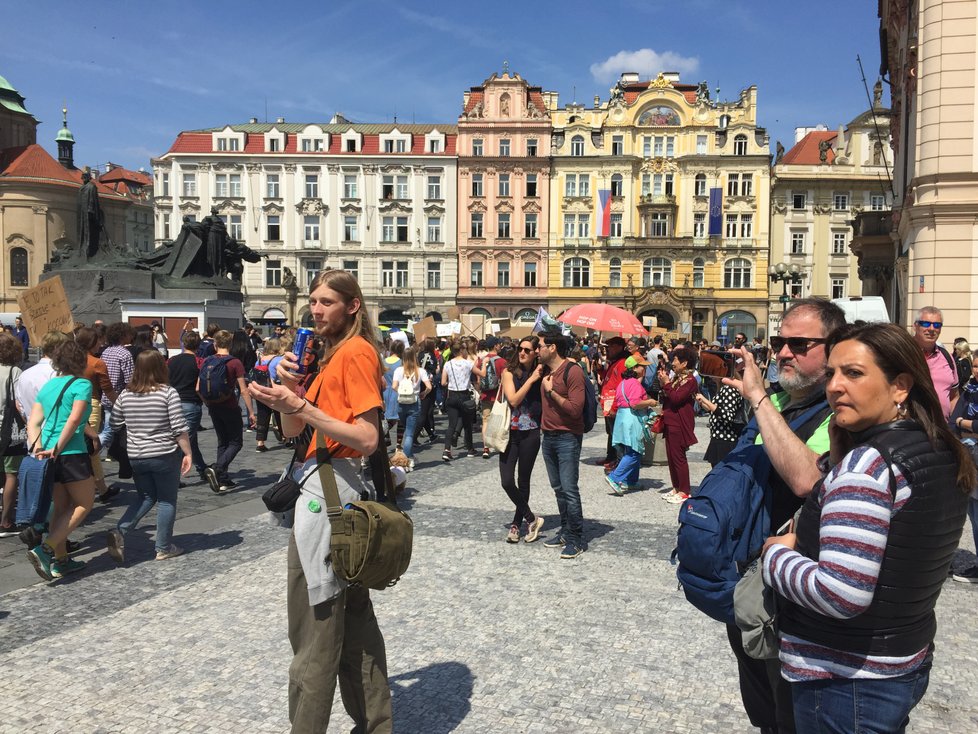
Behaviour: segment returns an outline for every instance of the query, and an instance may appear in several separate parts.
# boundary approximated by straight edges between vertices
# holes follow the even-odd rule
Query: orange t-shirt
[[[355,423],[355,417],[381,407],[383,403],[379,382],[380,366],[377,351],[362,336],[355,336],[349,340],[333,355],[328,364],[314,379],[306,393],[310,400],[315,400],[315,406],[331,417],[350,424]],[[326,437],[326,445],[334,458],[349,458],[361,456],[360,452]],[[318,439],[315,435],[306,456],[307,460],[314,457]]]

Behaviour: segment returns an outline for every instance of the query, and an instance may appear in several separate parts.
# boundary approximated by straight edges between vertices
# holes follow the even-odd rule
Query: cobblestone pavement
[[[643,489],[618,498],[607,491],[600,467],[583,465],[580,479],[590,549],[577,560],[563,561],[542,543],[511,545],[503,541],[512,509],[498,483],[497,459],[461,459],[444,466],[438,446],[421,449],[408,500],[417,538],[411,570],[394,589],[372,595],[387,643],[396,732],[434,734],[445,732],[753,732],[740,706],[734,662],[721,627],[686,605],[667,559],[675,541],[675,507],[660,501],[658,491],[669,478],[666,466],[642,469]],[[237,462],[244,488],[221,497],[198,485],[182,490],[174,540],[189,552],[169,562],[152,561],[152,528],[129,535],[129,564],[119,568],[106,557],[102,538],[125,504],[119,498],[80,531],[91,566],[81,575],[51,584],[38,583],[17,539],[0,540],[0,733],[191,732],[286,732],[288,648],[285,613],[285,531],[266,524],[256,497],[287,458],[284,451],[255,454],[252,434],[246,434],[246,447]],[[973,732],[978,730],[978,631],[974,622],[978,588],[949,581],[938,605],[940,628],[930,690],[912,716],[911,732]],[[541,459],[534,473],[531,506],[547,517],[546,532],[556,524],[556,507]],[[706,431],[702,421],[697,430],[701,443],[690,452],[695,484],[703,475]],[[330,732],[348,732],[351,725],[337,696]],[[604,436],[594,432],[585,441],[584,457],[595,457],[603,451]],[[969,528],[956,564],[974,560]],[[212,448],[213,432],[203,433],[205,453]]]

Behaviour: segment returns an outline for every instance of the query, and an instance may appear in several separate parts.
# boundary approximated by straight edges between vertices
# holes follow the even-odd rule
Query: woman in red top
[[[696,379],[692,374],[696,360],[694,353],[688,347],[680,346],[673,351],[671,358],[673,373],[671,380],[665,370],[660,369],[658,375],[662,391],[661,399],[664,428],[663,433],[666,443],[666,450],[673,489],[663,497],[667,502],[678,504],[690,496],[689,468],[686,454],[690,446],[698,443],[694,431],[694,417],[693,406],[698,387]]]

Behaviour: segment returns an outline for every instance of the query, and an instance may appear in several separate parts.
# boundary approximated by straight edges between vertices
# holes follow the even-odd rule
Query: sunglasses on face
[[[914,323],[922,328],[933,328],[938,330],[942,330],[943,322],[937,321],[929,321],[919,320]]]
[[[536,351],[534,348],[526,348],[521,346],[518,348],[520,353],[525,353],[530,354]]]
[[[775,353],[778,353],[787,345],[790,351],[797,355],[804,355],[813,347],[818,344],[825,344],[828,340],[824,338],[792,337],[787,338],[778,336],[770,338],[770,344]]]

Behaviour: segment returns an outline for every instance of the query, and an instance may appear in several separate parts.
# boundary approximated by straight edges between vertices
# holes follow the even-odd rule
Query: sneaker
[[[680,492],[676,492],[676,493],[667,497],[666,501],[671,504],[680,504],[690,497],[690,495],[686,493]]]
[[[471,449],[466,452],[466,457],[469,458],[473,458],[477,456],[477,452],[473,449]],[[489,457],[485,457],[483,458],[487,458]]]
[[[543,546],[551,548],[561,548],[565,546],[567,542],[563,537],[562,532],[558,531],[555,535],[543,541]]]
[[[256,452],[266,452],[269,450],[267,446],[263,444],[261,445],[257,445],[256,448]]]
[[[110,530],[107,534],[107,552],[116,562],[120,564],[124,563],[125,544],[123,535],[117,530]]]
[[[0,538],[3,538],[17,536],[21,533],[24,528],[20,526],[14,525],[4,527],[0,527]]]
[[[408,470],[409,472],[413,472],[415,467],[415,458],[410,458],[408,464]]]
[[[51,571],[51,565],[54,559],[51,554],[46,551],[43,545],[39,545],[28,551],[28,558],[33,565],[38,575],[43,579],[49,581],[53,579]]]
[[[207,467],[204,471],[204,476],[214,493],[221,493],[220,483],[213,467]]]
[[[671,503],[673,497],[680,493],[676,489],[672,488],[667,492],[662,495],[661,499]]]
[[[29,548],[32,548],[41,544],[42,540],[42,533],[36,529],[33,525],[29,525],[21,530],[18,536],[23,543]]]
[[[624,491],[637,491],[642,489],[642,484],[622,484],[621,486]]]
[[[171,543],[168,549],[162,551],[158,551],[156,555],[156,560],[167,560],[183,554],[184,550],[181,548]]]
[[[530,543],[535,542],[539,537],[539,533],[544,524],[544,520],[541,516],[537,516],[533,521],[528,523],[526,535],[524,537],[524,543]]]
[[[605,477],[607,483],[610,487],[614,494],[618,496],[623,496],[624,492],[623,485],[613,480],[609,475]]]
[[[86,565],[84,562],[68,558],[53,561],[50,567],[52,578],[62,578],[70,574],[82,571]]]
[[[583,553],[583,548],[573,541],[568,541],[561,552],[560,557],[562,559],[572,559],[577,557]]]
[[[442,459],[445,462],[450,462],[452,459],[452,455],[451,450],[447,449],[443,450]]]
[[[491,450],[488,448],[484,448],[482,454],[482,458],[485,459],[489,459],[491,454]]]
[[[102,504],[108,504],[114,497],[118,495],[121,489],[119,485],[113,484],[103,493],[97,496],[97,501]]]
[[[978,566],[972,566],[972,567],[952,575],[952,579],[955,581],[965,583],[978,584]]]
[[[65,540],[66,552],[67,555],[71,555],[79,551],[82,546],[82,542],[76,542],[69,539]]]
[[[506,542],[513,544],[519,543],[520,537],[519,527],[515,525],[512,525],[509,530],[508,534],[506,538]]]
[[[238,486],[235,482],[230,479],[224,479],[219,484],[219,489],[221,493],[227,492],[237,487]]]

